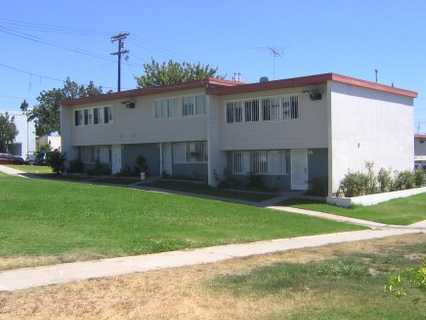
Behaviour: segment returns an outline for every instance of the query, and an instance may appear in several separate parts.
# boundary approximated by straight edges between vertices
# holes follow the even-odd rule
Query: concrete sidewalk
[[[333,214],[310,210],[303,209],[299,208],[284,206],[270,206],[266,208],[275,210],[294,213],[315,217],[323,219],[331,220],[339,222],[348,223],[362,226],[367,227],[373,229],[380,229],[392,227],[401,228],[405,228],[402,226],[392,226],[367,220],[360,219],[347,217]]]
[[[338,243],[381,238],[391,236],[415,233],[419,233],[419,230],[397,229],[390,230],[366,230],[311,236],[265,241],[261,241],[243,244],[237,244],[211,247],[192,250],[184,250],[137,256],[106,259],[94,261],[70,263],[33,268],[26,268],[0,272],[0,291],[11,291],[28,288],[95,278],[115,276],[138,272],[144,272],[166,268],[180,267],[221,261],[234,258],[248,257],[254,255],[265,254]]]
[[[4,165],[0,165],[0,172],[8,175],[17,176],[22,176],[20,175],[25,174],[25,172],[12,168],[8,167]]]

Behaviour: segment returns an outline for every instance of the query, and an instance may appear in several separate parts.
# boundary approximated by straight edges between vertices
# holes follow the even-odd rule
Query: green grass
[[[306,209],[350,217],[368,220],[386,224],[403,225],[408,225],[419,221],[426,220],[426,193],[417,195],[406,198],[392,200],[377,205],[369,206],[355,206],[352,208],[343,208],[319,202],[301,200],[285,203],[283,204],[305,209]]]
[[[192,193],[202,195],[214,196],[247,201],[258,202],[264,201],[270,199],[275,196],[271,194],[266,194],[251,192],[243,192],[224,190],[216,188],[213,188],[205,184],[181,181],[176,181],[160,180],[152,183],[150,186],[174,191],[178,191]]]
[[[280,213],[271,210],[230,203],[183,196],[170,195],[112,186],[103,186],[38,179],[23,179],[18,177],[0,176],[0,256],[39,255],[63,255],[69,253],[83,252],[111,256],[128,255],[251,241],[354,230],[361,229],[356,226],[292,214]]]
[[[426,256],[426,243],[418,245],[408,245],[386,250],[380,254],[360,253],[349,255],[338,255],[337,257],[319,262],[301,263],[278,263],[268,266],[255,269],[243,274],[234,274],[217,277],[209,285],[211,289],[227,292],[241,299],[247,297],[270,298],[274,301],[290,301],[295,297],[306,297],[306,303],[296,304],[288,310],[280,311],[267,315],[261,319],[320,320],[340,320],[344,319],[375,320],[382,319],[391,320],[408,319],[413,320],[426,318],[426,294],[419,291],[410,290],[409,295],[399,299],[384,293],[384,287],[390,275],[401,269],[412,266],[420,266],[422,257]],[[416,298],[421,300],[417,303],[413,303]]]
[[[15,169],[20,170],[27,173],[34,173],[39,174],[52,173],[52,171],[50,167],[48,166],[44,166],[26,165],[7,165],[7,166]]]

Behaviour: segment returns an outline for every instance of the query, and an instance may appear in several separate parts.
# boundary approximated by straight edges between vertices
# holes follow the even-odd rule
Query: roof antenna
[[[375,73],[375,82],[378,83],[378,71],[379,73],[378,69],[374,69]]]

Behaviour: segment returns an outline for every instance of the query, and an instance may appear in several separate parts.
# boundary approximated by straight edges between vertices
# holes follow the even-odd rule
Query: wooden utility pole
[[[118,48],[117,52],[114,52],[110,54],[112,55],[116,55],[118,58],[117,63],[118,61],[118,67],[117,72],[118,70],[117,79],[117,91],[120,92],[121,90],[121,58],[123,54],[128,54],[130,50],[125,50],[124,47],[124,41],[129,35],[130,34],[126,32],[122,32],[112,37],[111,36],[111,41],[114,42],[118,42]]]

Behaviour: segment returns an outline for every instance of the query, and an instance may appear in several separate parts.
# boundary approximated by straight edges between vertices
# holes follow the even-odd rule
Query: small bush
[[[69,166],[69,170],[67,170],[71,173],[83,173],[84,171],[84,165],[82,161],[78,159],[70,161]]]
[[[426,183],[426,174],[424,170],[420,168],[419,168],[415,170],[415,184],[417,187],[421,187],[425,185]]]
[[[264,184],[261,176],[250,173],[249,178],[248,187],[252,189],[258,190],[262,190],[265,189],[265,185]]]
[[[380,192],[388,192],[392,190],[393,189],[393,185],[394,183],[391,170],[387,170],[383,168],[378,172],[378,176],[377,178]]]
[[[87,170],[87,173],[90,175],[98,176],[103,175],[110,175],[111,173],[111,169],[109,165],[101,162],[99,161],[97,161],[94,167]]]
[[[55,150],[54,151],[48,152],[46,155],[46,163],[51,167],[53,172],[57,174],[61,174],[64,172],[65,166],[65,155],[60,152],[61,151]]]
[[[407,189],[414,188],[416,184],[416,181],[415,174],[407,170],[403,171],[398,174],[395,180],[394,186],[393,190],[403,190]]]
[[[367,170],[367,175],[366,173],[367,178],[366,185],[366,191],[365,189],[366,194],[372,194],[377,192],[378,190],[377,183],[378,183],[376,175],[374,171],[374,163],[372,162],[366,162],[365,166]]]
[[[317,177],[310,180],[308,194],[316,196],[327,196],[328,194],[328,178],[326,177]]]
[[[136,165],[138,169],[141,172],[145,172],[145,174],[148,170],[148,166],[146,160],[143,156],[138,156],[136,159]]]
[[[339,188],[339,194],[343,194],[347,197],[351,197],[363,195],[367,194],[368,184],[369,177],[366,174],[359,172],[355,173],[348,173],[341,182]]]

